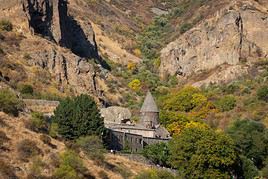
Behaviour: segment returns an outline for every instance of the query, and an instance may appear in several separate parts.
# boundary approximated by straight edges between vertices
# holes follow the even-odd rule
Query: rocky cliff
[[[6,37],[1,40],[1,46],[4,50],[5,54],[1,60],[1,72],[8,77],[11,82],[16,85],[22,83],[31,84],[40,90],[52,89],[51,86],[56,87],[59,93],[65,93],[67,90],[73,94],[77,94],[86,93],[91,95],[102,101],[107,100],[106,96],[111,94],[104,93],[108,91],[106,84],[109,73],[109,67],[99,54],[94,32],[89,19],[80,17],[84,9],[77,9],[78,7],[73,0],[71,5],[66,0],[10,0],[9,2],[3,1],[0,7],[2,10],[0,17],[10,20],[14,27],[13,32],[3,32],[2,35]],[[14,75],[14,67],[8,68],[13,65],[19,67],[23,72],[24,76],[18,74]],[[43,74],[50,73],[45,76],[40,75],[40,70]],[[2,67],[5,63],[7,68]],[[38,71],[39,75],[34,72]]]
[[[209,18],[205,20],[184,34],[161,51],[161,59],[160,74],[162,78],[164,78],[169,75],[175,75],[181,79],[185,79],[195,74],[201,74],[205,72],[210,75],[204,77],[203,79],[199,77],[199,81],[193,84],[199,86],[205,84],[225,82],[234,79],[243,74],[248,73],[250,67],[254,61],[263,58],[268,57],[268,34],[266,29],[268,29],[268,19],[267,2],[263,1],[234,1]]]
[[[68,13],[68,4],[66,0],[33,0],[29,1],[27,0],[23,0],[22,3],[24,12],[27,16],[32,33],[43,35],[42,36],[46,37],[60,45],[69,49],[75,54],[81,57],[95,58],[95,59],[99,58],[98,54],[97,45],[95,41],[95,36],[90,23],[81,25],[75,18],[75,16]]]

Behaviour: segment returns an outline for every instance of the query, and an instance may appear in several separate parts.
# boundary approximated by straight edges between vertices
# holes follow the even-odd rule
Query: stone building
[[[144,146],[156,143],[162,142],[166,142],[170,139],[170,135],[168,131],[164,127],[160,126],[159,121],[159,111],[151,93],[148,92],[145,99],[140,112],[140,121],[136,124],[131,123],[131,115],[129,115],[128,109],[117,107],[111,107],[100,110],[103,117],[104,117],[105,125],[109,130],[109,134],[108,139],[110,149],[121,151],[119,150],[127,149],[133,152],[140,152],[144,147]]]

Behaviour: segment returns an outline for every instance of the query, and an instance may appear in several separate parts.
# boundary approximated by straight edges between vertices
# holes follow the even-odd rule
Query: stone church
[[[144,147],[144,146],[156,143],[162,142],[166,142],[170,139],[170,135],[168,131],[164,127],[160,126],[159,119],[159,110],[151,93],[148,91],[145,99],[140,111],[140,118],[139,122],[135,124],[131,122],[130,117],[131,119],[131,114],[129,110],[125,108],[117,107],[112,107],[106,108],[101,110],[101,113],[104,118],[105,127],[109,129],[109,135],[108,139],[110,149],[117,150],[117,151],[124,150],[128,150],[132,152],[140,152]]]

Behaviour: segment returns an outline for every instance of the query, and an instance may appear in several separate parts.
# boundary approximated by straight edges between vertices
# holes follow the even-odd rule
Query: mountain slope
[[[1,112],[0,113],[0,158],[1,162],[0,171],[0,178],[7,178],[15,175],[20,178],[25,178],[29,177],[32,172],[36,172],[35,169],[42,168],[42,170],[37,172],[44,176],[51,176],[57,166],[56,162],[61,154],[65,152],[67,148],[63,142],[54,139],[49,137],[52,141],[48,143],[44,139],[43,134],[34,132],[25,128],[25,125],[29,119],[30,116],[26,115],[28,114],[21,115],[17,118],[11,117]],[[132,161],[124,157],[116,155],[108,154],[105,155],[105,160],[112,168],[106,167],[99,165],[94,161],[87,158],[84,153],[78,153],[83,162],[83,164],[90,173],[93,178],[104,178],[102,173],[106,173],[108,178],[112,178],[119,179],[124,178],[127,172],[129,177],[133,177],[135,175],[148,167],[144,164]],[[33,149],[35,144],[39,152],[32,157],[28,157],[27,158],[28,154],[22,153],[23,148],[21,146],[22,142],[26,141],[32,141],[31,146]],[[12,170],[8,170],[9,167]],[[30,153],[32,151],[27,151]]]
[[[203,78],[199,78],[199,82],[194,84],[195,85],[200,86],[204,84],[227,82],[245,74],[249,73],[253,63],[263,58],[267,58],[268,50],[267,42],[268,40],[268,35],[265,29],[268,29],[268,23],[267,2],[245,1],[235,1],[230,3],[212,16],[204,20],[199,24],[184,34],[161,51],[161,58],[160,75],[164,78],[168,75],[174,75],[181,79],[189,78],[191,75],[204,73]]]

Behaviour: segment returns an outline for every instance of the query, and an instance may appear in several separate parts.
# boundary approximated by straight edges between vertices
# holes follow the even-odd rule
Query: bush
[[[0,92],[0,111],[2,111],[6,113],[11,114],[15,116],[18,116],[19,111],[21,111],[23,106],[23,104],[21,100],[19,100],[17,96],[11,91],[7,89],[1,89]]]
[[[109,179],[109,178],[106,172],[102,170],[99,172],[98,173],[99,177],[102,179]]]
[[[36,112],[32,112],[31,114],[31,118],[25,123],[27,124],[25,124],[27,128],[36,132],[43,132],[47,133],[48,131],[49,125],[46,121],[46,120],[43,115],[42,113]]]
[[[12,23],[8,20],[0,20],[0,30],[8,31],[12,31],[13,27]]]
[[[193,27],[194,26],[190,23],[187,23],[183,24],[180,28],[180,33],[184,33]]]
[[[58,136],[58,124],[54,122],[52,122],[49,128],[49,135],[53,138],[57,138]]]
[[[24,94],[25,95],[33,95],[33,93],[34,91],[32,86],[27,84],[22,84],[24,85],[20,85],[19,88],[20,93]]]
[[[51,145],[51,138],[49,136],[42,134],[40,137],[40,139],[44,144]]]
[[[131,81],[128,85],[129,88],[135,91],[139,91],[141,88],[141,83],[139,79],[135,79]]]
[[[169,153],[168,148],[166,143],[158,143],[156,144],[148,145],[144,148],[143,153],[144,156],[150,160],[155,164],[159,164],[161,166],[170,166],[168,165]]]
[[[58,133],[67,139],[76,139],[81,136],[92,135],[96,135],[101,136],[105,130],[103,118],[100,115],[99,111],[95,102],[92,98],[87,95],[81,95],[74,98],[68,98],[60,102],[60,105],[56,109],[54,113],[53,122],[58,123]]]
[[[0,160],[0,178],[7,179],[18,179],[18,178],[15,173],[14,170],[15,172],[15,168],[14,168],[6,163],[2,160]]]
[[[52,178],[59,179],[63,179],[61,178],[68,179],[74,179],[90,178],[88,179],[93,178],[89,173],[87,169],[84,167],[83,162],[78,156],[75,152],[71,151],[67,151],[60,155],[60,162],[59,166],[54,172]]]
[[[245,179],[250,179],[254,178],[258,176],[258,170],[257,168],[251,160],[244,156],[240,156],[240,158],[242,165],[242,169],[243,175]]]
[[[23,139],[25,140],[20,141],[17,146],[18,156],[19,154],[19,159],[25,162],[28,162],[28,159],[38,155],[42,153],[43,152],[39,149],[34,141],[27,139]]]
[[[78,147],[79,145],[82,149],[87,155],[88,156],[98,164],[102,164],[103,163],[105,158],[104,159],[104,154],[105,150],[101,140],[100,137],[96,136],[88,136],[84,137],[80,137],[77,141]]]
[[[135,179],[172,179],[179,178],[175,176],[171,173],[166,170],[162,170],[152,169],[151,170],[147,170],[142,172],[135,177]]]
[[[41,174],[43,170],[46,166],[46,163],[42,161],[42,159],[38,157],[36,159],[35,157],[30,168],[30,172],[28,173],[30,173],[27,177],[27,179],[44,179],[47,178],[41,175]]]
[[[228,111],[229,111],[235,108],[236,104],[236,100],[234,96],[230,95],[226,96],[225,96],[219,99],[219,100],[215,102],[216,107],[223,112]]]
[[[3,149],[4,148],[4,144],[8,142],[9,139],[3,131],[0,131],[0,149]]]
[[[257,95],[259,100],[264,100],[262,101],[268,102],[268,86],[265,86],[261,87],[261,88],[257,90]]]

